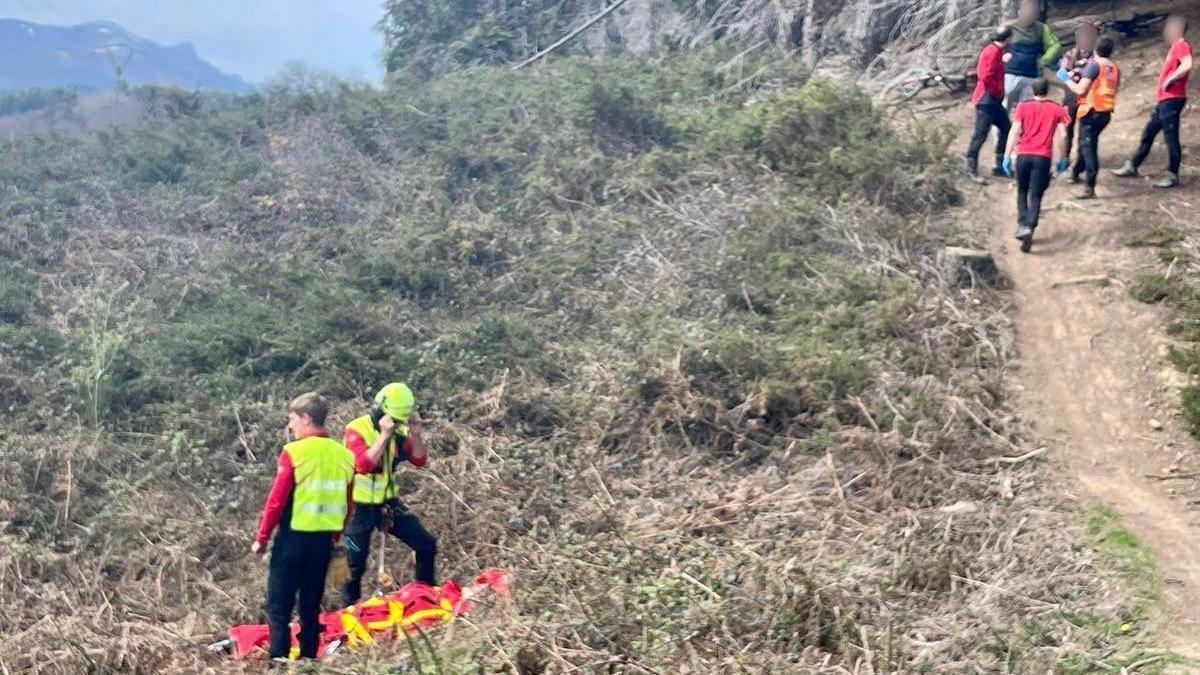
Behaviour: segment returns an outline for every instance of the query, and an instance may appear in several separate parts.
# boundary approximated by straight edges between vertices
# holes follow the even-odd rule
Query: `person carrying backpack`
[[[1061,51],[1061,43],[1049,26],[1038,19],[1042,9],[1036,0],[1023,0],[1019,6],[1017,20],[1009,25],[1013,33],[1006,62],[1005,90],[1007,111],[1011,114],[1020,103],[1030,99],[1033,95],[1031,88],[1033,82],[1042,77],[1046,67],[1055,62]]]

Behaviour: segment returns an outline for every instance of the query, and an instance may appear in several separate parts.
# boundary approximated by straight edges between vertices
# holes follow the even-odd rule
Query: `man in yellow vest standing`
[[[370,413],[355,419],[346,426],[343,441],[355,457],[354,512],[346,531],[346,546],[351,577],[343,589],[345,605],[358,602],[362,594],[362,578],[366,570],[372,532],[376,529],[399,539],[415,551],[415,580],[435,586],[436,539],[398,499],[394,475],[398,465],[406,460],[419,469],[427,462],[427,450],[422,439],[422,421],[415,409],[415,398],[408,386],[399,382],[386,385],[375,397]]]
[[[1120,69],[1110,58],[1114,49],[1113,39],[1105,38],[1098,41],[1093,59],[1084,65],[1079,74],[1080,78],[1077,82],[1062,68],[1058,73],[1068,90],[1079,97],[1075,113],[1079,128],[1079,155],[1071,174],[1072,182],[1078,183],[1082,175],[1086,174],[1086,187],[1076,196],[1080,199],[1092,199],[1096,197],[1095,189],[1099,172],[1099,138],[1111,120],[1120,84]]]
[[[291,646],[290,617],[298,598],[299,629],[299,658],[316,658],[321,629],[319,616],[326,575],[335,546],[347,522],[352,505],[351,493],[354,475],[353,455],[342,444],[329,438],[324,426],[328,409],[325,399],[311,391],[298,397],[288,405],[288,426],[296,440],[284,446],[273,487],[266,502],[257,537],[250,548],[253,553],[262,555],[273,530],[278,527],[270,558],[266,608],[270,633],[269,658],[288,658]]]

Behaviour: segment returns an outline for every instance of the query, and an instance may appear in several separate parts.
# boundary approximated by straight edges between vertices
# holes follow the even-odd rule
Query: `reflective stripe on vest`
[[[1080,120],[1090,112],[1110,113],[1115,111],[1115,101],[1120,82],[1120,75],[1119,70],[1115,64],[1101,64],[1099,73],[1090,86],[1087,95],[1081,99],[1077,115]]]
[[[342,530],[347,513],[346,491],[353,478],[353,455],[343,445],[329,438],[313,436],[290,443],[283,448],[291,459],[295,481],[292,498],[291,530],[301,532],[337,532]]]
[[[395,496],[395,487],[393,479],[393,466],[395,454],[395,439],[393,438],[385,449],[380,462],[381,471],[373,473],[356,473],[354,477],[353,499],[355,503],[371,505],[382,504]],[[351,421],[346,428],[355,432],[362,437],[364,444],[368,448],[379,438],[379,432],[375,428],[369,415],[365,415]]]

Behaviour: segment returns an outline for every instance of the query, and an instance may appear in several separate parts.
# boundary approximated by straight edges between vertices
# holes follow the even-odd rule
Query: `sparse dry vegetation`
[[[338,401],[334,422],[349,421],[377,385],[398,375],[413,384],[428,422],[433,458],[429,471],[409,474],[409,501],[440,537],[445,571],[461,578],[491,566],[513,571],[518,583],[514,603],[491,607],[433,637],[441,653],[416,665],[407,649],[335,657],[324,672],[458,672],[1084,673],[1135,661],[1140,637],[1117,630],[1144,611],[1144,599],[1126,590],[1037,462],[1011,460],[1027,451],[1003,403],[1012,332],[997,294],[945,283],[934,261],[943,244],[970,242],[946,214],[958,197],[944,158],[950,136],[934,125],[895,129],[857,91],[801,78],[793,64],[710,51],[664,61],[559,59],[534,72],[482,67],[384,92],[300,76],[223,114],[193,111],[77,141],[40,137],[17,143],[0,155],[0,331],[4,431],[0,438],[0,632],[8,637],[0,663],[7,672],[226,672],[240,668],[199,649],[234,623],[258,621],[264,578],[245,550],[281,444],[284,401],[314,387]]]

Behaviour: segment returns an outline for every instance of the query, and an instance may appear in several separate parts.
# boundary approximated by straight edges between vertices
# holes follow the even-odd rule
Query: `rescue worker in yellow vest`
[[[319,617],[327,570],[351,511],[354,470],[353,456],[342,444],[329,438],[324,426],[328,410],[325,399],[311,391],[298,397],[288,405],[288,427],[296,440],[284,446],[273,487],[266,502],[257,537],[250,548],[254,554],[262,554],[273,530],[278,526],[269,564],[266,609],[270,634],[269,657],[273,659],[287,658],[291,650],[290,620],[293,607],[298,604],[300,630],[298,638],[300,658],[316,658],[321,628]]]
[[[343,440],[355,458],[354,513],[346,529],[346,544],[350,578],[343,588],[345,605],[352,605],[362,596],[362,578],[366,570],[373,530],[398,538],[415,552],[415,580],[435,586],[436,539],[398,499],[394,476],[399,464],[406,461],[419,468],[426,464],[427,450],[422,439],[422,421],[416,410],[413,392],[404,383],[390,383],[379,391],[368,414],[355,419],[347,425]]]
[[[1081,79],[1077,82],[1060,70],[1058,75],[1070,91],[1079,96],[1077,115],[1079,130],[1078,157],[1071,173],[1071,182],[1078,183],[1082,174],[1086,174],[1086,184],[1083,190],[1076,196],[1080,199],[1094,199],[1099,167],[1098,145],[1100,136],[1111,120],[1120,83],[1120,72],[1118,67],[1110,58],[1114,49],[1114,41],[1104,37],[1096,45],[1095,58],[1082,68]]]

